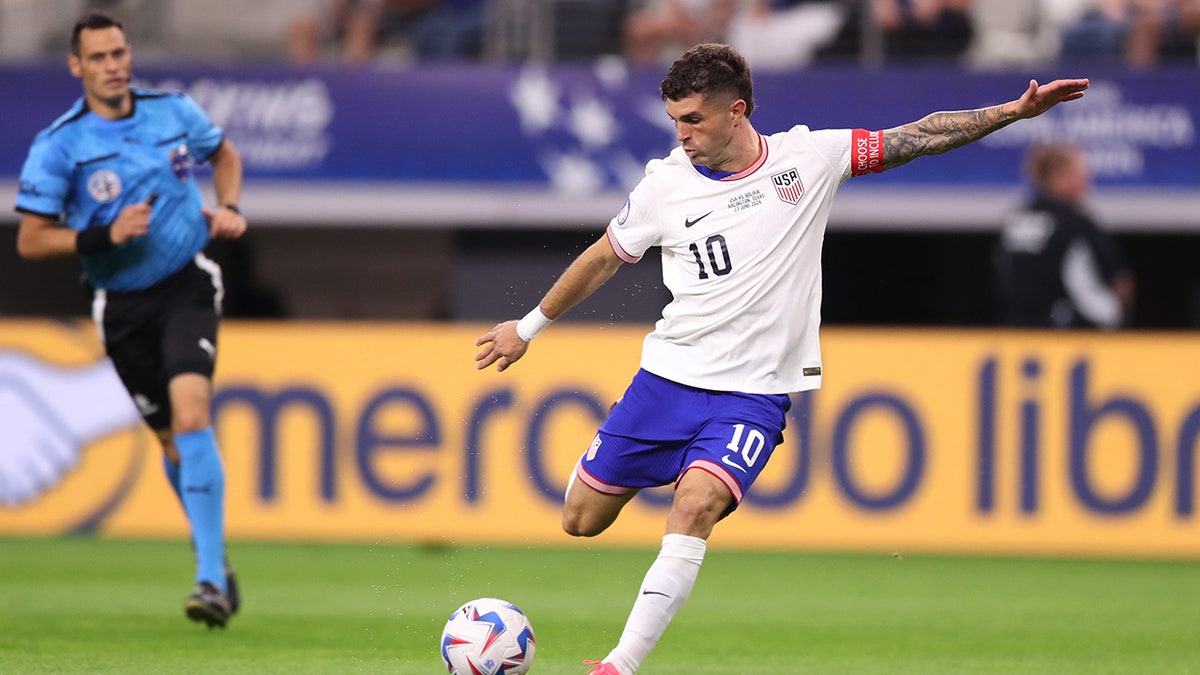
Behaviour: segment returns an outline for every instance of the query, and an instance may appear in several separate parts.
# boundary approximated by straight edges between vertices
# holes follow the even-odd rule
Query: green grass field
[[[185,543],[78,539],[0,539],[0,673],[441,673],[437,642],[444,620],[460,603],[474,597],[497,596],[515,602],[530,616],[539,640],[534,675],[582,674],[581,659],[602,657],[615,642],[653,550],[426,548],[233,542],[230,548],[244,591],[244,608],[227,630],[209,630],[184,619],[181,602],[189,589],[191,555]],[[711,550],[691,598],[642,669],[644,674],[956,673],[1200,673],[1200,564],[1192,562],[1050,560],[735,552]]]

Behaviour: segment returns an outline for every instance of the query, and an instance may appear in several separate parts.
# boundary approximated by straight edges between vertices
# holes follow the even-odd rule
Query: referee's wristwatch
[[[232,211],[236,214],[241,215],[241,212],[239,208],[236,204],[226,203],[227,204],[222,204],[222,208]]]

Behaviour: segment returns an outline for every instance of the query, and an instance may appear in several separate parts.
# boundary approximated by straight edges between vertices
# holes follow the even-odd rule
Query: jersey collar
[[[762,134],[758,134],[760,149],[759,155],[748,167],[736,172],[727,172],[714,170],[707,167],[694,165],[695,169],[703,175],[711,179],[726,182],[734,181],[742,179],[754,173],[765,164],[768,154],[768,147]]]

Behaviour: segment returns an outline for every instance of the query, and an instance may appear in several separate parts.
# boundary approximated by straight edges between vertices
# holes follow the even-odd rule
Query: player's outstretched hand
[[[246,231],[247,225],[245,217],[229,208],[223,208],[211,209],[203,206],[201,212],[208,220],[210,228],[210,236],[214,238],[238,238]]]
[[[1085,91],[1090,84],[1088,79],[1064,79],[1055,81],[1040,86],[1036,80],[1030,80],[1029,86],[1025,93],[1015,103],[1017,116],[1021,118],[1030,118],[1040,115],[1061,102],[1076,100],[1083,97]]]
[[[517,321],[511,320],[496,325],[492,330],[477,339],[475,345],[485,347],[475,357],[477,370],[482,370],[495,363],[497,371],[502,372],[522,357],[528,349],[528,342],[520,338],[516,331]]]

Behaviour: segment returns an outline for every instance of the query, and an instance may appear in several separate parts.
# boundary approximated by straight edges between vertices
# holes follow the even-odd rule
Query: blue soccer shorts
[[[734,497],[734,509],[767,463],[776,446],[782,442],[790,396],[710,391],[676,383],[640,369],[620,401],[615,405],[576,467],[576,479],[605,494],[619,495],[678,482],[687,470],[696,469],[708,472],[723,482]]]

